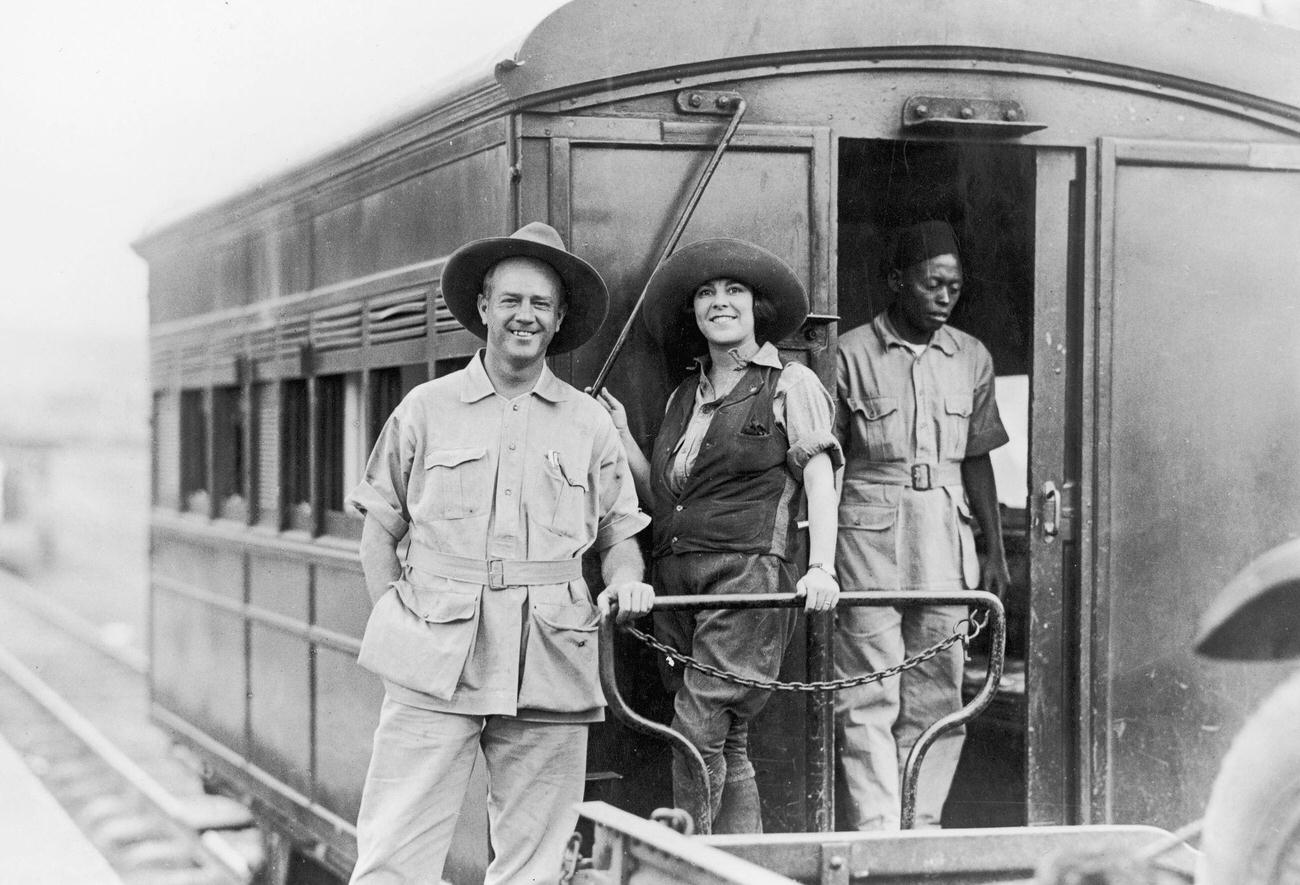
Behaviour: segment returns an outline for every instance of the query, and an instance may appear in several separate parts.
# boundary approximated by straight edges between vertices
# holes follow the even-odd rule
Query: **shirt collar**
[[[875,324],[878,336],[886,350],[892,346],[911,348],[898,334],[890,316],[890,311],[886,310],[878,316]],[[953,356],[960,348],[960,343],[949,327],[945,324],[933,334],[928,346],[936,347],[948,356]]]
[[[749,359],[745,365],[753,364],[780,370],[782,366],[778,348],[770,341],[764,343]],[[695,367],[702,373],[706,374],[710,364],[710,358],[707,353],[695,359]]]
[[[495,389],[487,373],[483,361],[486,351],[480,347],[468,364],[461,392],[461,401],[468,403],[476,402],[495,394]],[[571,389],[555,376],[548,364],[543,363],[541,373],[531,393],[553,403],[569,399]]]

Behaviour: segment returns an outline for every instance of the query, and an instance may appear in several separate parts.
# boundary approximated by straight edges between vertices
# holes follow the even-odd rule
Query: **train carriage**
[[[612,316],[595,340],[550,362],[559,375],[582,387],[596,377],[694,184],[742,98],[745,114],[681,240],[743,235],[787,259],[810,291],[813,313],[781,349],[832,383],[837,337],[889,303],[878,262],[890,229],[929,216],[949,219],[964,242],[968,285],[954,323],[981,338],[993,353],[1004,414],[1020,430],[1000,469],[1007,549],[1013,558],[1009,678],[994,711],[973,728],[944,821],[958,825],[1138,823],[1172,827],[1199,816],[1229,738],[1280,671],[1201,663],[1189,651],[1196,618],[1218,586],[1254,555],[1300,532],[1300,301],[1300,33],[1190,0],[1119,2],[981,0],[756,2],[575,0],[547,17],[493,67],[433,98],[428,107],[259,186],[148,233],[135,247],[149,261],[154,445],[150,651],[154,717],[203,758],[213,784],[251,802],[286,858],[344,875],[352,862],[355,812],[383,688],[354,662],[368,609],[356,554],[361,521],[343,503],[387,414],[414,385],[463,366],[479,345],[447,312],[437,285],[445,258],[461,243],[544,219],[607,278]],[[825,699],[780,696],[766,710],[753,735],[768,827],[792,832],[833,827],[834,734]],[[667,797],[665,749],[610,722],[593,733],[588,793],[642,814]],[[660,354],[639,325],[608,379],[646,443],[689,354]],[[782,670],[793,679],[827,673],[828,621],[813,620],[799,633]],[[471,882],[486,859],[483,811],[468,809],[448,876]],[[637,700],[653,715],[666,709],[646,652],[630,646],[619,652]]]

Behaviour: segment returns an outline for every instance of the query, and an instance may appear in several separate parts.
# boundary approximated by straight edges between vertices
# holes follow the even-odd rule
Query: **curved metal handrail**
[[[1005,610],[999,597],[983,591],[886,591],[842,592],[838,605],[908,607],[924,605],[965,605],[981,607],[990,613],[991,643],[989,662],[983,683],[975,696],[960,709],[934,722],[920,734],[905,763],[901,786],[901,827],[909,830],[914,824],[916,791],[921,765],[930,746],[945,732],[969,721],[985,709],[996,694],[1003,670],[1006,634]],[[617,683],[614,650],[615,627],[611,618],[606,618],[600,626],[599,669],[602,686],[612,714],[630,728],[665,740],[682,751],[693,773],[701,782],[705,808],[711,807],[706,765],[697,748],[675,729],[642,716],[629,706]],[[736,594],[732,595],[657,596],[653,608],[660,611],[693,611],[723,609],[775,608],[803,606],[803,598],[785,594]],[[697,832],[707,835],[711,830],[709,821],[695,821]]]

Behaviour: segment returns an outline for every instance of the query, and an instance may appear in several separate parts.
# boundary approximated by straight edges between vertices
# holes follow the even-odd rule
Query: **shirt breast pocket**
[[[424,461],[429,500],[426,506],[420,507],[433,519],[459,519],[479,515],[487,505],[491,487],[485,448],[479,447],[431,450],[426,453]]]
[[[908,441],[908,435],[905,431],[897,397],[881,396],[870,396],[859,399],[850,399],[848,403],[853,413],[854,429],[868,459],[874,461],[891,461],[906,459],[904,447]]]
[[[943,403],[943,413],[941,423],[941,450],[943,458],[947,460],[964,460],[967,443],[970,419],[973,408],[973,398],[970,394],[945,396]]]
[[[589,480],[587,474],[588,458],[578,451],[570,449],[563,451],[551,451],[546,454],[541,476],[543,493],[540,500],[540,511],[533,518],[557,534],[572,538],[584,538],[586,531],[586,510]]]

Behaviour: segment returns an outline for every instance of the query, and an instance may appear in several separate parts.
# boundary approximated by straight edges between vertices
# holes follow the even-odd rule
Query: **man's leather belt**
[[[846,473],[850,478],[868,482],[909,487],[915,490],[922,491],[948,486],[962,486],[960,462],[947,461],[935,463],[877,462],[855,462],[848,465]]]
[[[505,560],[500,559],[484,560],[441,553],[413,544],[407,554],[406,565],[421,571],[453,580],[485,585],[492,589],[501,589],[509,586],[564,583],[582,578],[582,564],[580,558],[553,561]]]

